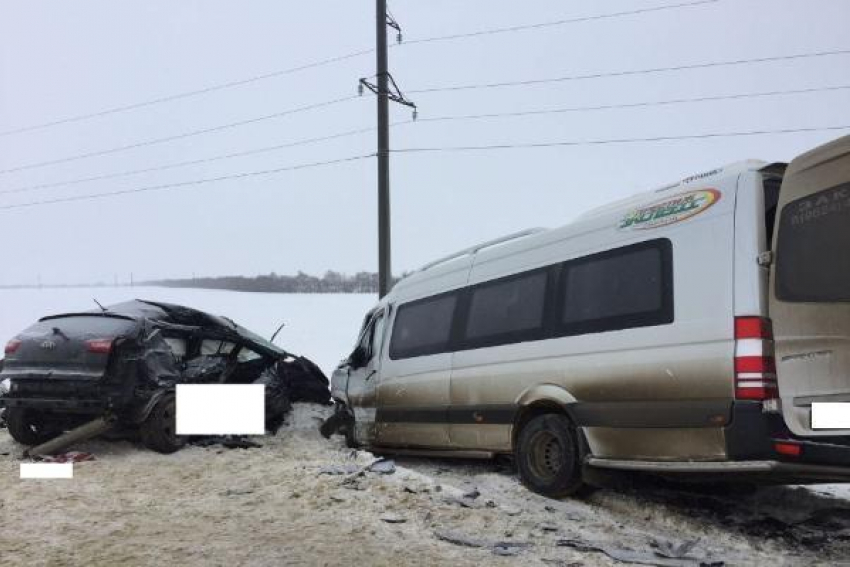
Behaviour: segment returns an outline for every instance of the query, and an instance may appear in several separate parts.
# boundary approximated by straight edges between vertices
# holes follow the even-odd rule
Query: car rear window
[[[850,302],[850,183],[809,195],[787,204],[783,209],[780,221],[776,266],[776,296],[781,300],[795,302]]]
[[[28,329],[39,331],[56,328],[69,337],[95,337],[110,338],[118,336],[133,328],[136,322],[128,319],[96,315],[73,316],[50,318],[40,322]]]

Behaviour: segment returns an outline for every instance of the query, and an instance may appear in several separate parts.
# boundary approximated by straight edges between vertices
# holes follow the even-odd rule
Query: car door
[[[850,430],[813,430],[811,426],[812,402],[850,402],[850,135],[797,157],[788,167],[780,192],[774,239],[776,256],[771,272],[770,299],[769,308],[774,327],[778,386],[786,425],[796,434],[808,436],[850,434]]]
[[[381,374],[377,392],[378,410],[376,418],[376,444],[384,446],[422,448],[444,448],[449,446],[447,414],[450,397],[450,383],[452,359],[450,340],[459,293],[450,292],[398,305],[394,310],[381,363]]]
[[[376,391],[380,369],[380,354],[382,349],[385,326],[385,308],[372,313],[366,323],[351,356],[336,372],[344,375],[344,399],[355,417],[355,434],[358,441],[369,444],[375,439]]]

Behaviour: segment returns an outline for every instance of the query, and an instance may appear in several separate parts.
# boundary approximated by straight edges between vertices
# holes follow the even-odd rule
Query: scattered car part
[[[110,415],[100,417],[39,445],[31,448],[25,451],[25,456],[32,456],[55,455],[74,444],[93,438],[104,433],[113,428],[115,424],[115,419]]]

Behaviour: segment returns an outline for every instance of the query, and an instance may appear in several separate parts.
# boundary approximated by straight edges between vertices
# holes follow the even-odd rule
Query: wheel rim
[[[548,483],[554,480],[566,467],[569,454],[558,437],[549,431],[539,431],[529,440],[529,465],[532,473],[541,480]]]
[[[163,433],[169,441],[176,444],[179,440],[176,431],[175,406],[171,401],[165,405],[161,414],[161,419],[160,426]]]
[[[46,434],[46,429],[43,417],[32,411],[28,411],[25,415],[25,426],[28,431],[37,436],[42,436]]]

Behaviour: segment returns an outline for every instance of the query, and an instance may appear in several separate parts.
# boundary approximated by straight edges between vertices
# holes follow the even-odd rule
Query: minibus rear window
[[[608,331],[671,323],[673,318],[672,275],[672,252],[669,240],[664,239],[641,243],[574,260],[564,264],[561,282],[561,334],[578,334]]]
[[[390,358],[395,360],[444,352],[448,349],[455,307],[457,300],[457,293],[450,293],[406,304],[399,307],[394,323],[390,345]]]
[[[793,302],[850,302],[850,184],[844,184],[791,202],[783,208],[778,235],[776,269],[776,294],[778,299]]]

